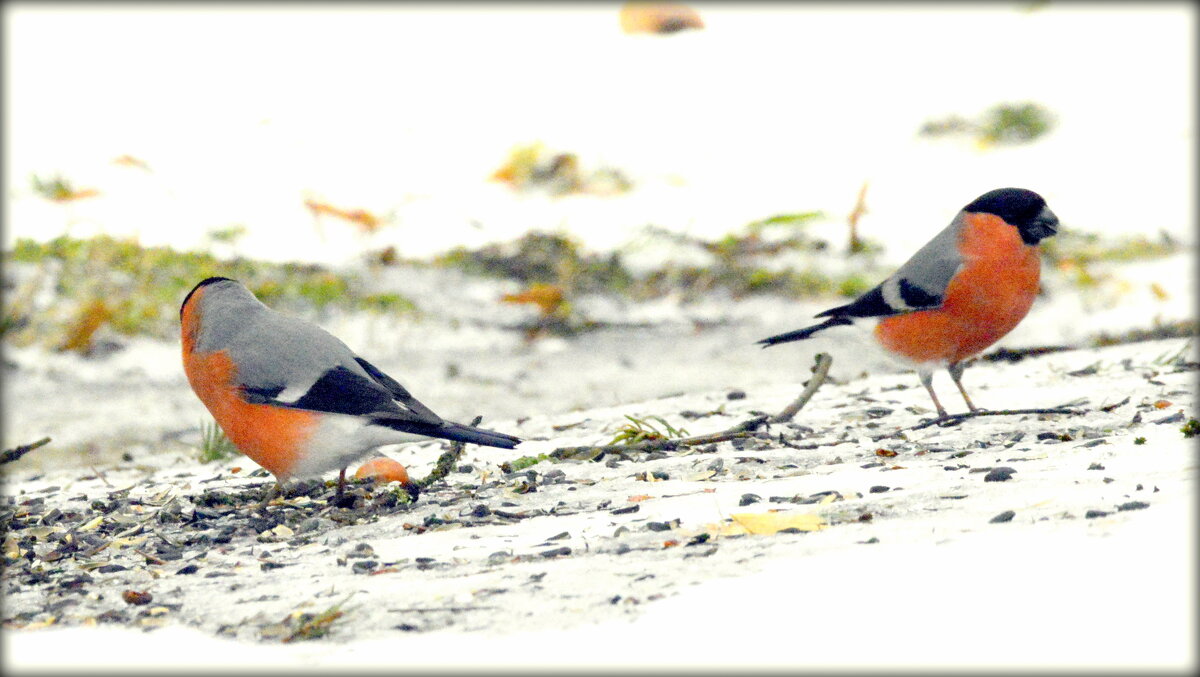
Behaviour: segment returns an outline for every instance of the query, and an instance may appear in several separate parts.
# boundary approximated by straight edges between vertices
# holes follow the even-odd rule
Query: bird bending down
[[[761,340],[763,347],[808,338],[830,327],[852,324],[855,318],[879,318],[872,336],[886,351],[915,365],[919,377],[941,417],[947,414],[932,388],[932,374],[937,368],[946,367],[971,412],[977,410],[961,383],[965,360],[983,351],[1016,327],[1028,312],[1038,292],[1040,269],[1038,242],[1057,233],[1059,221],[1040,195],[1026,189],[1002,188],[985,193],[963,208],[947,226],[888,278],[852,302],[814,315],[829,318],[812,326]]]
[[[229,278],[211,277],[198,283],[183,301],[180,311],[183,367],[191,387],[238,450],[275,475],[278,492],[289,478],[316,476],[340,468],[338,491],[343,489],[347,466],[379,446],[439,438],[509,449],[521,442],[517,437],[444,420],[410,394],[402,385],[350,350],[343,342],[310,322],[277,313],[260,302],[245,286]]]

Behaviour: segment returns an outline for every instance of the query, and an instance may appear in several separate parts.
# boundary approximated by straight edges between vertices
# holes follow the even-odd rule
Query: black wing
[[[344,366],[339,366],[325,372],[308,390],[304,395],[294,402],[286,402],[276,399],[284,389],[281,385],[262,387],[242,387],[243,400],[253,403],[323,412],[416,422],[437,426],[444,421],[404,390],[404,400],[395,395],[388,385],[362,375]],[[394,380],[388,379],[398,387]]]

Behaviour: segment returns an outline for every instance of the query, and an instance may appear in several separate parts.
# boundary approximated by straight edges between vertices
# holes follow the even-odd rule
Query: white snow
[[[1066,228],[1114,236],[1168,233],[1195,248],[1195,9],[1188,4],[918,7],[698,6],[708,28],[665,38],[621,35],[613,5],[508,8],[396,6],[264,8],[49,6],[6,4],[5,249],[20,237],[136,235],[142,243],[203,248],[209,230],[244,224],[246,236],[219,254],[359,267],[363,251],[391,245],[409,257],[514,238],[530,230],[566,231],[597,251],[622,250],[634,266],[683,255],[645,236],[645,225],[711,239],[776,213],[823,210],[810,232],[835,244],[828,265],[836,268],[857,190],[870,181],[861,234],[886,246],[880,266],[898,265],[980,192],[1010,184],[1042,192]],[[291,671],[399,667],[517,670],[529,665],[690,667],[907,666],[1194,667],[1194,447],[1171,425],[1129,423],[1144,398],[1195,416],[1195,372],[1157,374],[1175,353],[1196,357],[1194,341],[1161,341],[972,366],[964,381],[981,407],[1053,406],[1086,396],[1090,413],[1056,420],[998,417],[909,433],[911,444],[966,449],[978,438],[1067,427],[1109,431],[1104,445],[1020,443],[1029,450],[979,451],[959,462],[986,467],[1023,455],[1014,481],[982,484],[981,475],[942,470],[945,454],[901,452],[902,470],[863,469],[878,445],[867,436],[918,422],[904,407],[930,407],[915,378],[874,352],[860,330],[762,352],[753,341],[800,325],[829,302],[725,297],[633,304],[584,297],[580,309],[595,318],[653,325],[527,343],[505,329],[530,311],[494,302],[513,285],[400,267],[372,281],[438,311],[423,318],[331,314],[320,322],[448,419],[485,415],[485,424],[526,437],[522,455],[608,440],[625,416],[725,409],[731,414],[683,422],[693,435],[722,428],[752,410],[777,411],[796,394],[816,351],[834,354],[833,376],[795,423],[845,426],[855,437],[820,436],[819,450],[717,451],[729,469],[745,454],[798,465],[795,476],[684,480],[714,455],[624,465],[560,464],[570,477],[597,480],[569,495],[560,485],[514,498],[523,507],[649,493],[637,520],[679,519],[691,533],[734,512],[768,510],[767,496],[835,490],[862,494],[824,507],[835,518],[873,510],[874,523],[841,523],[819,533],[726,539],[712,558],[682,559],[683,546],[657,554],[585,552],[582,541],[611,545],[617,517],[604,510],[414,536],[391,521],[329,534],[369,542],[387,557],[461,558],[459,568],[363,578],[330,565],[331,553],[298,552],[286,578],[248,573],[258,595],[281,594],[277,602],[239,606],[196,586],[181,593],[189,617],[280,619],[304,601],[325,607],[358,590],[330,639],[284,646],[226,639],[176,621],[152,633],[96,626],[4,632],[4,654],[10,671],[270,666]],[[164,482],[182,493],[226,467],[195,464],[196,425],[208,416],[185,383],[174,342],[139,339],[101,360],[5,345],[3,448],[48,435],[55,441],[6,473],[6,492],[105,493],[99,480],[77,480],[90,464],[136,495]],[[1196,317],[1194,250],[1159,261],[1096,267],[1114,276],[1085,298],[1057,271],[1045,270],[1046,295],[1001,347],[1082,343],[1092,336]],[[536,141],[627,172],[635,189],[616,197],[519,195],[486,180],[515,145]],[[1033,145],[979,150],[968,141],[918,139],[915,131],[927,120],[1030,99],[1057,113],[1059,128]],[[386,606],[470,602],[476,589],[514,587],[477,626],[399,633]],[[486,555],[502,548],[524,553],[557,532],[571,531],[572,557],[488,569]],[[302,203],[308,197],[395,218],[371,237],[330,217],[315,221]],[[59,174],[102,195],[62,206],[33,195],[29,177]],[[422,475],[438,453],[428,444],[384,450]],[[871,430],[854,410],[863,392],[897,410]],[[464,461],[485,469],[511,456],[470,448]],[[646,484],[630,475],[669,464],[672,480]],[[520,579],[547,570],[544,592],[517,591]],[[146,161],[151,171],[111,164],[126,153]],[[658,576],[631,589],[625,567]],[[937,375],[944,402],[960,405],[947,378]],[[606,605],[613,593],[643,600],[639,606]],[[1145,510],[1113,511],[1133,498],[1151,503]],[[987,521],[1006,508],[1018,513],[1007,525]],[[761,493],[764,503],[738,507],[745,492]],[[1134,397],[1111,414],[1096,408]],[[1096,363],[1096,376],[1067,375]],[[871,495],[872,484],[905,488]]]

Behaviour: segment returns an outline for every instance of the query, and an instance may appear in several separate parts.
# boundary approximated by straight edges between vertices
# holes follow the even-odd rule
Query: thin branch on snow
[[[26,454],[47,444],[52,440],[49,436],[28,444],[19,446],[12,449],[6,450],[0,455],[0,463],[7,463],[17,461]]]
[[[1058,414],[1081,415],[1087,412],[1083,410],[1070,408],[1066,406],[1060,407],[999,410],[978,410],[956,414],[949,414],[931,419],[906,429],[908,431],[918,430],[935,425],[942,425],[952,423],[958,423],[967,419],[984,416],[1042,414]]]
[[[428,476],[415,482],[417,486],[424,488],[446,477],[460,458],[465,446],[463,441],[452,441],[449,449],[438,458],[434,468]],[[482,420],[482,416],[477,416],[468,424],[472,427],[478,426]]]
[[[770,419],[770,423],[784,423],[790,421],[804,407],[827,378],[829,370],[832,364],[832,357],[827,353],[817,353],[816,358],[816,363],[813,369],[813,376],[806,384],[805,388],[796,400],[775,416]]]
[[[738,430],[736,425],[734,429],[709,434],[677,439],[653,439],[632,444],[616,445],[603,445],[568,447],[557,448],[548,455],[553,458],[562,459],[567,458],[593,460],[605,454],[622,454],[630,452],[655,451],[670,451],[683,447],[689,447],[715,443],[736,439],[752,437],[753,433],[749,430]]]
[[[813,369],[813,376],[797,399],[775,416],[759,415],[719,432],[677,439],[661,439],[647,440],[633,444],[568,447],[558,448],[549,454],[553,458],[572,458],[590,460],[596,459],[605,454],[618,454],[643,451],[669,451],[684,447],[698,446],[754,436],[755,431],[764,424],[789,422],[804,407],[827,378],[833,358],[826,353],[818,353]]]

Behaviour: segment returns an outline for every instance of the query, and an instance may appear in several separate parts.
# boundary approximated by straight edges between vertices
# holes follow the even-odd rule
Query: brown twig
[[[0,463],[7,463],[17,461],[26,454],[47,444],[52,440],[49,436],[28,444],[19,446],[12,449],[6,450],[0,455]]]
[[[564,447],[555,449],[548,455],[555,459],[574,458],[594,460],[606,454],[619,454],[642,451],[669,451],[684,447],[690,447],[711,444],[754,436],[754,432],[764,424],[788,422],[806,405],[826,379],[833,358],[826,353],[818,353],[816,357],[816,363],[812,369],[813,375],[798,398],[776,416],[759,415],[719,432],[676,439],[653,439],[631,444]]]
[[[650,451],[669,451],[684,447],[698,446],[754,436],[750,429],[738,429],[742,424],[731,429],[715,433],[675,439],[653,439],[626,445],[603,445],[568,447],[557,448],[548,455],[555,459],[575,458],[596,459],[605,454],[624,454],[629,452]],[[762,421],[761,417],[748,422]]]
[[[942,425],[948,423],[956,423],[967,419],[984,416],[1011,415],[1038,414],[1060,414],[1081,415],[1087,412],[1082,410],[1069,408],[1065,406],[1061,407],[1001,410],[978,410],[956,414],[950,414],[930,419],[905,430],[911,431],[921,429],[936,425]]]
[[[852,254],[861,252],[864,248],[858,234],[857,226],[861,217],[868,211],[865,204],[865,198],[869,183],[865,180],[859,191],[855,205],[852,211],[848,216],[849,235],[848,251]]]
[[[495,606],[457,606],[453,607],[421,607],[391,608],[387,609],[388,612],[399,613],[413,613],[444,612],[459,613],[467,611],[482,610],[492,610],[500,608]]]
[[[418,487],[424,488],[446,477],[460,458],[465,446],[465,442],[459,441],[452,441],[449,449],[440,456],[435,464],[435,467],[428,476],[415,482]],[[469,425],[473,427],[478,426],[482,420],[482,416],[476,416]]]
[[[832,357],[827,353],[818,353],[815,358],[816,363],[812,370],[814,375],[806,384],[805,388],[796,400],[775,416],[769,420],[773,423],[782,423],[790,421],[807,403],[827,378],[829,370],[832,364]]]

